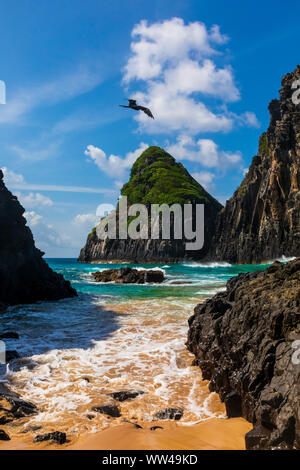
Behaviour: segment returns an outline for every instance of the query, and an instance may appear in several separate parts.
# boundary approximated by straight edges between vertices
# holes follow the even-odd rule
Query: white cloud
[[[116,190],[112,189],[74,186],[61,186],[57,185],[37,184],[30,184],[26,182],[23,175],[15,173],[14,171],[10,170],[6,167],[2,167],[2,172],[3,170],[5,184],[11,189],[19,190],[42,191],[66,192],[85,193],[90,193],[110,195],[116,195]]]
[[[15,194],[18,198],[23,206],[27,209],[27,208],[44,207],[48,207],[53,206],[53,202],[50,198],[39,193],[32,193],[32,192],[26,195],[22,193],[16,192]]]
[[[211,191],[215,189],[215,185],[214,185],[213,181],[215,177],[215,174],[205,171],[199,171],[201,172],[192,173],[192,175],[207,191]]]
[[[70,244],[71,238],[65,234],[61,235],[56,232],[50,224],[47,224],[42,216],[34,211],[28,211],[24,213],[24,217],[26,218],[28,226],[31,228],[35,241],[36,246],[46,252],[53,248],[62,247],[66,247]]]
[[[11,186],[17,184],[23,184],[25,181],[23,175],[15,173],[14,171],[10,170],[6,167],[2,167],[1,169],[3,173],[4,177],[4,180],[6,184]]]
[[[99,223],[99,216],[95,215],[97,214],[89,213],[87,213],[83,214],[79,214],[74,217],[73,222],[75,225],[89,227],[93,227]]]
[[[188,59],[179,63],[175,68],[167,69],[165,73],[165,84],[171,95],[172,94],[182,93],[189,94],[197,92],[219,97],[225,101],[235,101],[240,98],[240,94],[234,83],[233,74],[231,68],[218,69],[212,60],[208,59],[204,60],[202,66],[195,60]]]
[[[196,162],[211,168],[215,167],[219,169],[224,169],[230,166],[239,165],[242,160],[242,156],[240,152],[236,152],[222,151],[214,141],[210,139],[201,139],[195,140],[191,137],[186,135],[182,135],[178,137],[177,142],[167,147],[167,151],[179,160],[186,160]]]
[[[133,79],[138,79],[147,80],[156,78],[163,73],[163,68],[168,64],[178,63],[193,53],[197,58],[206,57],[215,53],[213,47],[214,43],[219,43],[226,42],[227,38],[220,33],[219,29],[215,25],[209,32],[204,23],[196,22],[185,25],[181,18],[172,18],[171,20],[167,20],[148,25],[147,21],[143,20],[135,26],[132,32],[132,36],[135,40],[131,43],[131,48],[132,54],[125,68],[124,81],[127,83]]]
[[[43,217],[35,212],[36,211],[28,211],[24,213],[24,217],[25,217],[29,226],[33,227],[37,225],[42,222]]]
[[[165,21],[150,24],[146,21],[142,21],[134,27],[132,32],[131,55],[124,69],[123,81],[127,87],[132,81],[143,81],[145,86],[142,90],[133,94],[133,98],[137,99],[140,103],[151,108],[155,119],[151,120],[141,112],[135,115],[141,129],[148,133],[165,133],[178,131],[194,135],[204,132],[230,131],[237,119],[245,125],[256,125],[254,113],[245,113],[243,118],[227,111],[225,107],[218,110],[214,109],[203,102],[204,97],[213,97],[220,100],[222,104],[240,99],[240,93],[235,83],[232,68],[228,66],[218,67],[214,60],[221,54],[214,48],[228,41],[228,37],[221,33],[219,28],[216,24],[209,30],[204,23],[194,22],[187,24],[180,18],[173,18]]]
[[[260,127],[260,123],[257,118],[254,112],[244,112],[240,117],[241,120],[244,124],[249,126],[250,127],[254,127],[258,128]]]
[[[128,152],[124,158],[111,154],[108,158],[106,153],[101,149],[92,145],[88,145],[85,151],[85,155],[89,157],[98,167],[101,170],[111,177],[114,178],[122,178],[131,167],[136,160],[147,147],[148,149],[148,145],[142,142],[137,149],[132,152]],[[116,182],[118,186],[118,181],[116,181]]]

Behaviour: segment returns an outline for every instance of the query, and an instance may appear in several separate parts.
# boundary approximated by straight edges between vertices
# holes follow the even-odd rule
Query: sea
[[[1,317],[0,330],[18,332],[19,339],[5,339],[7,350],[17,350],[19,357],[0,369],[0,379],[25,400],[35,404],[38,410],[37,414],[15,421],[10,431],[10,435],[34,437],[38,432],[64,431],[71,439],[84,433],[91,433],[120,424],[125,420],[136,422],[152,421],[156,412],[168,407],[178,407],[183,410],[182,425],[190,425],[214,417],[225,417],[224,407],[216,394],[210,393],[207,381],[203,381],[200,369],[193,365],[193,355],[187,351],[185,344],[188,330],[188,318],[192,315],[195,306],[218,292],[225,290],[226,281],[240,273],[265,270],[270,263],[257,265],[233,265],[224,262],[203,264],[194,262],[187,262],[175,264],[89,264],[79,263],[74,259],[46,259],[51,268],[69,280],[78,293],[78,297],[54,302],[40,302],[29,305],[20,305],[9,308]],[[161,284],[128,285],[96,283],[93,279],[92,272],[125,266],[146,269],[162,270],[165,275],[165,282]],[[95,411],[95,407],[109,404],[118,405],[121,417],[113,418]],[[118,403],[109,394],[124,390],[142,392],[136,398]],[[283,257],[281,261],[289,260]]]

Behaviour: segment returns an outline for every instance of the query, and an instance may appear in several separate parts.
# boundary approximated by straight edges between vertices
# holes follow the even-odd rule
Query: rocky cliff
[[[219,293],[204,303],[196,306],[194,314],[190,319],[187,347],[196,357],[194,364],[201,368],[203,379],[210,380],[210,390],[219,393],[226,406],[228,417],[242,416],[254,424],[254,429],[246,435],[246,448],[251,449],[300,449],[300,258],[285,265],[275,261],[266,271],[242,274],[228,281],[226,292]]]
[[[198,251],[186,251],[185,247],[186,239],[178,240],[173,237],[169,240],[161,239],[150,239],[150,232],[148,239],[109,239],[102,240],[98,238],[96,229],[89,235],[85,246],[81,251],[78,261],[124,260],[136,262],[165,261],[174,262],[186,259],[200,259],[207,253],[210,241],[215,231],[215,223],[216,217],[222,206],[204,190],[202,186],[191,176],[181,163],[176,162],[172,156],[160,148],[152,146],[145,150],[132,166],[129,182],[124,185],[121,191],[121,195],[128,197],[128,206],[138,203],[145,205],[150,210],[150,204],[166,204],[171,205],[175,203],[182,205],[187,204],[204,204],[205,208],[204,241],[204,247]]]
[[[216,226],[216,231],[211,247],[208,259],[215,260],[222,260],[235,263],[256,263],[266,260],[274,259],[283,255],[288,256],[300,256],[300,104],[296,105],[292,100],[292,96],[295,91],[291,86],[295,81],[300,79],[300,65],[295,71],[283,77],[279,100],[275,99],[269,104],[270,118],[269,130],[260,137],[258,154],[253,158],[250,168],[241,184],[219,215]]]
[[[35,247],[33,237],[30,230],[26,225],[26,220],[23,216],[24,210],[18,201],[5,186],[3,179],[3,174],[0,169],[0,299],[1,307],[22,303],[31,303],[38,300],[56,300],[61,298],[75,296],[76,292],[66,280],[59,274],[52,271],[42,257],[43,253]]]

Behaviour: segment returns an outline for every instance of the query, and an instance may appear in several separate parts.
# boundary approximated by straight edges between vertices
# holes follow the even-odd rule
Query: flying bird
[[[129,108],[133,109],[137,111],[141,110],[142,111],[150,117],[150,118],[154,119],[154,117],[150,109],[146,107],[138,105],[137,106],[136,100],[130,99],[128,99],[129,104],[128,106],[122,105],[118,105],[125,108]]]

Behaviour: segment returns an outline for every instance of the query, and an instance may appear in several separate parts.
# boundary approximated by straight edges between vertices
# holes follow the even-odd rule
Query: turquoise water
[[[172,297],[176,298],[180,297],[199,296],[200,299],[214,294],[221,288],[225,286],[226,281],[232,277],[242,273],[258,270],[264,270],[267,265],[231,265],[228,263],[211,263],[205,264],[195,263],[163,264],[140,264],[136,265],[127,263],[121,264],[87,264],[79,263],[74,259],[48,259],[47,261],[52,269],[62,274],[66,279],[70,280],[74,288],[83,293],[95,294],[104,297],[109,297],[112,301],[117,302],[126,299],[142,299]],[[140,269],[161,269],[165,272],[166,281],[161,285],[133,285],[99,284],[94,282],[91,276],[91,272],[107,269],[117,268],[126,266],[134,267]],[[172,282],[183,282],[183,284],[172,284]]]
[[[82,264],[73,259],[47,259],[49,265],[71,282],[78,292],[78,297],[54,302],[40,302],[30,305],[20,305],[9,308],[1,317],[1,331],[17,331],[21,339],[7,339],[7,349],[17,350],[21,357],[8,364],[7,370],[0,370],[0,379],[8,382],[14,391],[18,393],[25,399],[36,404],[40,412],[8,431],[21,436],[25,426],[43,425],[44,432],[64,431],[75,438],[82,432],[95,432],[108,426],[122,423],[122,419],[151,421],[156,412],[167,406],[179,406],[185,411],[181,423],[190,424],[215,416],[222,417],[224,413],[202,380],[199,368],[191,366],[193,357],[185,348],[189,319],[195,305],[225,288],[226,281],[239,273],[266,269],[267,265],[231,265],[227,263],[217,263],[203,264],[197,263],[130,265],[139,269],[163,269],[166,278],[164,284],[127,285],[95,283],[91,273],[100,270],[127,266],[129,264]],[[110,421],[103,415],[96,414],[92,420],[86,418],[94,406],[107,403],[109,393],[127,389],[143,390],[145,395],[120,405],[122,418]],[[33,434],[25,434],[32,440]]]

